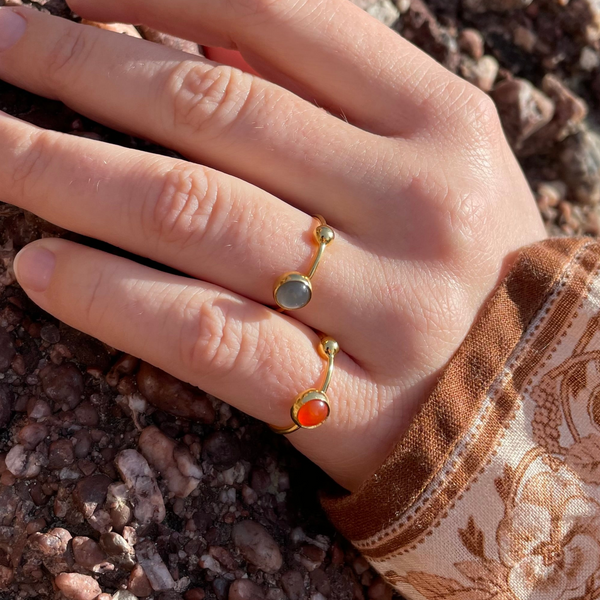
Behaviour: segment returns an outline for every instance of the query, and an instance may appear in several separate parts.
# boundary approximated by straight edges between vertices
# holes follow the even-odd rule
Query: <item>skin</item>
[[[105,241],[178,270],[180,277],[63,240],[40,239],[21,251],[14,262],[17,278],[30,297],[49,313],[119,349],[135,355],[267,422],[286,426],[295,395],[319,383],[325,364],[316,351],[319,330],[333,336],[341,346],[330,391],[332,416],[321,428],[292,433],[290,441],[347,489],[356,490],[379,466],[405,431],[519,249],[546,236],[529,187],[505,139],[492,100],[346,0],[70,0],[73,11],[89,20],[143,24],[210,46],[239,51],[252,72],[22,8],[0,8],[0,25],[9,10],[25,22],[24,33],[12,46],[0,35],[0,78],[35,93],[59,100],[99,122],[156,141],[181,153],[188,160],[176,160],[40,129],[0,113],[0,187],[3,199],[64,227]],[[337,232],[314,279],[314,300],[304,309],[283,315],[271,309],[273,284],[283,272],[308,270],[314,253],[314,213],[322,214]],[[216,49],[212,58],[232,62]]]

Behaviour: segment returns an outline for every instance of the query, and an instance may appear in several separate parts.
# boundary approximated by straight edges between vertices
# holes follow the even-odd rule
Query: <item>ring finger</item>
[[[139,357],[267,422],[286,426],[290,421],[290,408],[298,394],[321,383],[325,363],[317,352],[318,335],[297,321],[211,284],[162,273],[122,258],[62,240],[47,239],[37,241],[25,248],[15,261],[15,272],[30,297],[40,306],[71,326],[97,337],[110,345]],[[339,463],[344,454],[355,453],[351,447],[354,438],[346,433],[350,427],[356,429],[352,415],[359,411],[367,423],[376,410],[377,390],[360,368],[342,350],[335,358],[335,371],[328,394],[332,409],[332,417],[319,429],[294,433],[292,442],[326,469],[334,466],[340,480]]]

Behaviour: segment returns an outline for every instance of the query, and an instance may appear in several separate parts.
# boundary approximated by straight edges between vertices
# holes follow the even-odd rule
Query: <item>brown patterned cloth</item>
[[[439,600],[595,600],[600,598],[600,245],[589,238],[548,240],[523,250],[511,270],[482,311],[478,319],[408,431],[378,472],[355,494],[323,499],[333,523],[406,598]]]

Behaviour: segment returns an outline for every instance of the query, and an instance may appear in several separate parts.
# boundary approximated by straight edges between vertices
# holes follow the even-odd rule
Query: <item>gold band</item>
[[[315,230],[314,235],[319,246],[311,267],[307,275],[304,275],[298,272],[289,272],[280,277],[275,284],[274,289],[274,298],[276,303],[281,311],[297,310],[306,306],[312,298],[312,279],[316,272],[321,260],[326,247],[335,239],[335,233],[333,229],[328,226],[324,218],[319,215],[315,215],[315,219],[319,220],[319,224]]]
[[[333,374],[335,356],[339,351],[339,344],[332,338],[327,336],[322,338],[318,348],[319,354],[328,361],[323,383],[319,389],[308,389],[299,395],[292,406],[290,413],[293,423],[285,427],[270,426],[274,432],[285,435],[292,433],[300,429],[314,429],[322,425],[330,415],[331,409],[327,393]]]

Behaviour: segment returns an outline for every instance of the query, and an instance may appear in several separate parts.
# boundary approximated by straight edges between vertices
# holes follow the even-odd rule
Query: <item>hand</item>
[[[506,142],[492,101],[346,0],[71,0],[72,10],[90,20],[142,23],[208,45],[236,48],[263,78],[154,44],[76,24],[22,8],[0,8],[0,78],[38,94],[58,99],[93,119],[155,141],[186,155],[190,162],[144,153],[40,129],[0,114],[0,187],[2,199],[31,211],[52,222],[164,264],[187,275],[176,276],[64,240],[44,239],[27,246],[14,261],[18,280],[34,301],[64,322],[143,359],[265,421],[285,426],[295,396],[320,381],[324,364],[316,349],[319,330],[333,336],[341,346],[330,391],[332,416],[321,428],[293,433],[289,440],[345,487],[354,491],[386,458],[462,340],[517,249],[546,236],[530,190]],[[314,253],[314,213],[322,214],[337,232],[314,279],[314,298],[307,307],[289,315],[271,310],[273,284],[284,271],[307,271]]]

